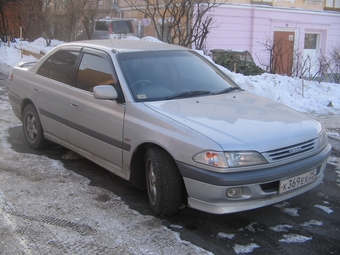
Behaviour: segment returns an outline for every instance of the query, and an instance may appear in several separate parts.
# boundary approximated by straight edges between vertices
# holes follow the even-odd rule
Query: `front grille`
[[[305,142],[286,147],[266,152],[262,153],[262,154],[266,159],[269,163],[275,162],[280,160],[292,158],[307,153],[316,149],[317,149],[317,139],[313,139]]]

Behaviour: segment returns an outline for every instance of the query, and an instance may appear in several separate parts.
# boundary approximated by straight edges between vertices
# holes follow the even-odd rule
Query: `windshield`
[[[193,51],[150,51],[146,52],[131,52],[118,54],[118,60],[128,85],[136,101],[144,101],[167,100],[191,97],[204,96],[213,94],[226,93],[239,88],[233,81],[206,59]]]

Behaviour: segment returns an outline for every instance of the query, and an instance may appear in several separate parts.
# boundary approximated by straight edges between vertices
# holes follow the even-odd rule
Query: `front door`
[[[95,157],[96,161],[105,166],[118,175],[122,175],[121,169],[122,167],[122,154],[124,147],[122,142],[125,105],[113,100],[101,100],[93,98],[93,87],[99,85],[108,85],[117,86],[117,79],[114,74],[112,61],[106,53],[97,51],[92,49],[85,49],[78,70],[75,86],[70,88],[69,99],[69,104],[67,110],[68,142],[79,150],[88,155],[90,159]]]
[[[273,73],[286,75],[290,76],[292,75],[292,71],[294,55],[294,39],[295,35],[294,32],[275,31],[274,34],[274,42],[272,56],[272,63],[271,68]]]

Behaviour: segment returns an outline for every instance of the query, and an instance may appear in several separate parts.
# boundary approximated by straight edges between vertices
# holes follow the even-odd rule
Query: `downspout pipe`
[[[119,18],[122,18],[122,11],[119,7],[114,1],[112,4],[112,6],[119,14]]]

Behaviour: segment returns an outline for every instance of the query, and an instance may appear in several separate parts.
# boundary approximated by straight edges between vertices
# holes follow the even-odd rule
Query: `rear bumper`
[[[193,208],[211,213],[220,214],[230,213],[254,209],[276,203],[299,195],[315,187],[321,183],[323,179],[327,160],[331,152],[331,147],[329,144],[319,153],[310,157],[297,161],[269,168],[241,172],[225,173],[221,173],[213,172],[193,166],[177,162],[179,168],[184,180],[188,195],[188,205]],[[306,185],[279,195],[279,184],[280,180],[284,180],[307,172],[314,169],[317,170],[316,180]],[[233,187],[241,187],[243,190],[243,195],[238,198],[228,198],[226,195],[227,190]],[[265,189],[268,185],[271,189]]]
[[[14,94],[11,92],[8,93],[8,94],[10,105],[11,103],[12,109],[13,111],[16,116],[21,120],[22,116],[21,115],[21,108],[23,100],[18,96]]]

